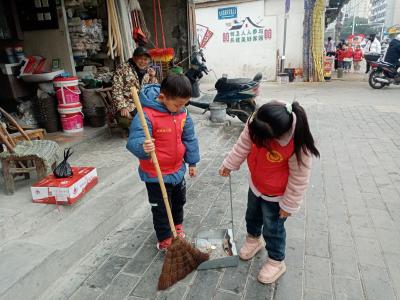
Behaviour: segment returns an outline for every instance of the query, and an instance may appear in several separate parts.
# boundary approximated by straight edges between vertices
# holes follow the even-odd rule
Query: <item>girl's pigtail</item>
[[[316,157],[320,157],[320,154],[318,150],[315,145],[313,137],[310,130],[306,113],[302,106],[295,100],[292,105],[292,109],[294,114],[295,114],[297,119],[296,124],[294,136],[295,152],[297,159],[299,163],[303,163],[301,157],[303,153],[310,153]]]

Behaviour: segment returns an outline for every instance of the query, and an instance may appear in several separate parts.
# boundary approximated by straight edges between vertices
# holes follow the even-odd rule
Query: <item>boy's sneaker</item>
[[[172,238],[170,237],[164,240],[160,241],[157,242],[157,249],[161,251],[166,251],[168,249],[172,242]]]
[[[276,261],[269,258],[268,258],[267,262],[264,264],[260,271],[258,275],[258,281],[265,284],[269,284],[275,282],[286,270],[286,266],[284,262],[285,261]]]
[[[264,247],[264,243],[261,236],[257,237],[247,234],[246,239],[244,244],[241,248],[239,252],[239,256],[241,259],[246,261],[251,259],[252,258]]]
[[[179,224],[175,225],[175,228],[178,236],[182,238],[185,238],[185,234],[184,231],[183,226],[182,224]]]

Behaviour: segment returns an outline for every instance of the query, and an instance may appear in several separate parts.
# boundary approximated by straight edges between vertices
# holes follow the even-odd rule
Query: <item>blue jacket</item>
[[[186,171],[186,167],[185,163],[187,163],[191,166],[195,166],[200,160],[198,140],[195,134],[193,122],[189,114],[187,114],[186,121],[183,130],[182,141],[186,148],[186,152],[184,156],[184,160],[182,163],[182,167],[176,173],[165,175],[163,177],[165,183],[176,184],[180,183],[183,179]],[[128,141],[126,147],[132,153],[138,158],[142,160],[150,159],[150,156],[144,152],[143,145],[145,139],[145,135],[141,125],[139,116],[137,113],[132,122],[130,128]],[[139,97],[142,107],[148,107],[157,110],[166,114],[174,114],[169,112],[165,106],[157,100],[160,93],[160,84],[151,84],[145,86],[140,92]],[[140,168],[138,169],[141,180],[145,182],[158,182],[157,177],[151,177]],[[152,125],[145,112],[145,116],[150,133],[152,135]],[[182,112],[186,111],[184,108]]]

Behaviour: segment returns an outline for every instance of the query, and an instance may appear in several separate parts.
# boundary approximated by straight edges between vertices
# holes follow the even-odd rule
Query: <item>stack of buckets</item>
[[[78,84],[78,77],[56,77],[53,81],[56,94],[58,102],[58,112],[60,113],[62,126],[64,132],[68,134],[72,133],[83,132],[83,119],[82,106],[80,102],[80,90]]]

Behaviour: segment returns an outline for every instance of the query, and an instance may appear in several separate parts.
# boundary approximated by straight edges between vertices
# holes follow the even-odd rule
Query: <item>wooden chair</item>
[[[109,130],[110,136],[112,133],[112,129],[118,128],[118,125],[115,116],[116,111],[115,110],[113,106],[112,99],[112,92],[111,94],[112,89],[110,86],[109,88],[105,88],[99,89],[97,91],[100,95],[103,101],[104,105],[106,109],[106,122]]]
[[[59,150],[59,147],[57,143],[53,141],[38,139],[32,141],[28,135],[12,117],[0,107],[1,113],[12,125],[18,129],[20,135],[13,135],[8,133],[6,126],[0,125],[0,142],[6,146],[6,151],[0,152],[0,160],[2,164],[3,174],[6,194],[10,194],[14,193],[14,178],[19,175],[24,175],[26,179],[30,179],[30,171],[36,171],[38,179],[39,180],[43,178],[47,175],[47,166],[55,167]],[[43,131],[38,130],[33,136],[35,138],[40,138]]]

